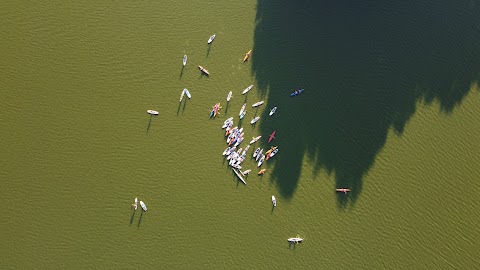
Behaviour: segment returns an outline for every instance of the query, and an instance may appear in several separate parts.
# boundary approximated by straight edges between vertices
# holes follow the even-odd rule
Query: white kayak
[[[186,92],[186,90],[185,92],[186,88],[182,90],[181,95],[179,101],[180,102],[182,102],[184,96]]]
[[[253,124],[254,124],[261,118],[258,116],[254,118],[253,118],[250,123]]]
[[[144,211],[147,211],[147,208],[144,202],[142,201],[140,201],[140,205]]]
[[[262,155],[263,151],[263,149],[261,149],[259,153],[257,155],[255,159],[255,161],[258,161]]]
[[[247,175],[252,171],[249,169],[247,170],[246,170],[243,172],[242,173],[243,175]]]
[[[261,159],[260,157],[260,161],[259,159],[257,166],[258,165],[257,167],[260,167],[263,163],[265,159],[265,155],[262,154]]]
[[[272,195],[272,203],[275,208],[276,206],[276,199],[274,195]]]
[[[184,55],[183,60],[183,66],[186,66],[187,60],[187,55]]]
[[[245,109],[246,105],[246,104],[245,102],[241,108],[240,113],[239,111],[239,116],[241,116]]]
[[[138,203],[138,198],[135,198],[133,206],[135,211],[136,209],[137,211]]]
[[[147,113],[153,115],[158,115],[159,114],[158,111],[151,110],[147,110]]]
[[[207,43],[209,44],[215,39],[216,35],[217,34],[213,34],[208,40]]]
[[[246,94],[248,92],[252,89],[254,85],[251,85],[247,87],[242,93],[242,94]]]
[[[252,144],[259,140],[262,136],[261,135],[256,137],[255,137],[251,140],[250,144]]]
[[[229,102],[232,96],[232,91],[230,91],[227,97],[227,102]]]
[[[259,154],[261,149],[259,148],[257,148],[253,154],[253,158],[254,158]]]
[[[272,108],[269,113],[269,116],[271,116],[276,112],[277,108],[276,106]]]
[[[243,110],[240,115],[240,119],[244,119],[243,118],[245,115],[247,111],[245,110]]]
[[[191,99],[191,95],[189,91],[187,91],[189,90],[185,88],[185,90],[184,88],[185,93],[189,99]]]
[[[255,103],[251,106],[254,108],[260,106],[264,103],[264,101],[260,101]]]

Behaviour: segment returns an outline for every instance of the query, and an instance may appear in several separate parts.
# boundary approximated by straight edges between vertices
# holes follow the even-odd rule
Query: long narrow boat
[[[246,182],[245,181],[239,172],[233,168],[232,169],[239,179],[246,185]]]
[[[342,192],[346,194],[346,193],[350,192],[350,189],[346,188],[337,188],[336,191],[338,192]]]
[[[263,169],[259,171],[258,174],[259,175],[263,175],[265,173],[266,169]]]
[[[143,210],[143,211],[147,211],[147,208],[144,202],[142,201],[140,201],[140,205]]]
[[[214,34],[211,36],[210,37],[207,42],[208,44],[212,43],[216,36],[216,34]]]
[[[191,99],[191,95],[188,89],[184,88],[186,89],[184,89],[185,93],[189,99]]]
[[[258,117],[253,118],[250,123],[253,124],[255,124],[260,118],[260,116],[256,116]]]
[[[240,114],[240,119],[243,119],[247,111],[246,110],[242,110],[244,111]]]
[[[182,102],[184,96],[186,92],[186,90],[185,92],[186,88],[184,88],[181,93],[181,95],[179,101],[180,102]]]
[[[249,58],[251,54],[252,50],[249,50],[246,54],[243,60],[243,62],[247,61]]]
[[[257,155],[255,159],[255,161],[258,161],[262,155],[263,151],[263,149],[261,149],[259,153]]]
[[[269,116],[271,116],[276,112],[277,108],[276,106],[272,108],[269,113]]]
[[[273,157],[274,156],[275,156],[279,149],[278,148],[273,151],[268,155],[267,154],[266,160],[267,160]]]
[[[261,106],[263,103],[264,105],[264,101],[260,101],[255,103],[252,105],[253,108]]]
[[[303,93],[304,89],[298,89],[296,90],[292,93],[289,95],[292,97],[299,95],[302,93]]]
[[[158,115],[159,114],[158,111],[152,110],[147,110],[147,113],[151,115]]]
[[[213,113],[213,117],[216,117],[219,113],[219,112],[222,107],[221,108],[220,103],[215,104],[213,107],[213,111],[212,109]]]
[[[265,159],[265,155],[262,154],[262,155],[259,161],[258,162],[257,167],[260,167],[263,163]]]
[[[232,97],[232,93],[233,94],[231,90],[227,96],[227,102],[229,102]]]
[[[254,151],[253,155],[253,159],[254,158],[259,154],[261,149],[259,148],[258,148]]]
[[[293,238],[288,238],[287,241],[294,244],[302,242],[304,240],[303,238],[295,237]]]
[[[265,155],[267,155],[271,153],[273,151],[279,147],[277,146],[272,146],[270,150],[269,148],[269,150],[265,152]]]
[[[183,66],[186,66],[187,60],[187,55],[184,55],[183,60]]]
[[[198,68],[205,74],[209,76],[209,74],[208,70],[207,70],[203,67],[199,65],[198,64]]]
[[[255,137],[251,140],[250,144],[252,144],[259,140],[262,136],[261,135],[256,137]]]
[[[270,143],[275,137],[274,136],[276,132],[276,130],[269,136],[268,143]]]
[[[252,89],[254,85],[251,85],[247,87],[242,93],[242,95],[246,94],[248,92]]]
[[[275,208],[276,206],[277,202],[276,204],[276,199],[274,195],[272,195],[272,204]]]

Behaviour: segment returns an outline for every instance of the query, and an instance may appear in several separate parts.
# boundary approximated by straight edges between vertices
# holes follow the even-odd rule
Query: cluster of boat
[[[184,96],[186,95],[189,98],[187,99],[191,99],[191,95],[188,89],[184,88],[181,93],[180,99],[179,102],[182,102]]]
[[[142,201],[138,201],[138,198],[135,198],[134,203],[133,205],[132,203],[132,205],[135,211],[136,209],[137,211],[138,206],[138,202],[139,202],[141,207],[143,210],[143,211],[147,211],[147,208],[144,202]]]

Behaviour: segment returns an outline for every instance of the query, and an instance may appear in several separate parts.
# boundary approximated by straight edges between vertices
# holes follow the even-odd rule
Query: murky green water
[[[370,1],[347,5],[324,1],[160,1],[120,2],[3,2],[0,11],[0,107],[1,184],[0,268],[39,269],[99,268],[276,269],[477,269],[479,233],[480,165],[480,92],[477,84],[480,70],[480,3],[476,1],[417,1],[381,4]],[[264,136],[257,146],[267,147],[266,137],[275,129],[279,154],[263,166],[268,171],[260,178],[253,161],[247,158],[243,169],[253,169],[246,186],[238,182],[221,155],[226,146],[220,126],[227,117],[236,116],[245,99],[248,105],[244,126],[245,137]],[[130,206],[136,196],[150,208],[147,213],[132,212]],[[209,120],[210,107],[220,101],[223,107],[217,119]],[[298,246],[289,246],[286,239],[298,235],[306,239]],[[193,99],[178,102],[182,88],[189,88]],[[305,94],[291,99],[289,94],[297,87],[305,87]],[[350,195],[334,194],[335,187],[351,187]],[[255,114],[262,117],[255,128],[248,123]],[[202,76],[196,65],[209,69],[211,77]],[[253,48],[252,59],[242,64],[243,55]],[[256,85],[246,97],[240,94],[250,83]],[[255,110],[249,105],[264,99],[266,104]],[[147,116],[146,109],[159,110],[159,117]],[[205,42],[214,32],[218,36],[210,47]],[[268,110],[275,105],[279,107],[274,117],[268,117]],[[278,206],[272,210],[270,195],[277,196]],[[181,68],[183,53],[188,55],[187,67]],[[226,95],[235,92],[227,107]]]

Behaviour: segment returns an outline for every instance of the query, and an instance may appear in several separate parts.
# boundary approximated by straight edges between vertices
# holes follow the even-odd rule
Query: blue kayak
[[[298,89],[296,90],[292,93],[289,95],[292,97],[296,96],[300,94],[305,90],[303,89]]]

